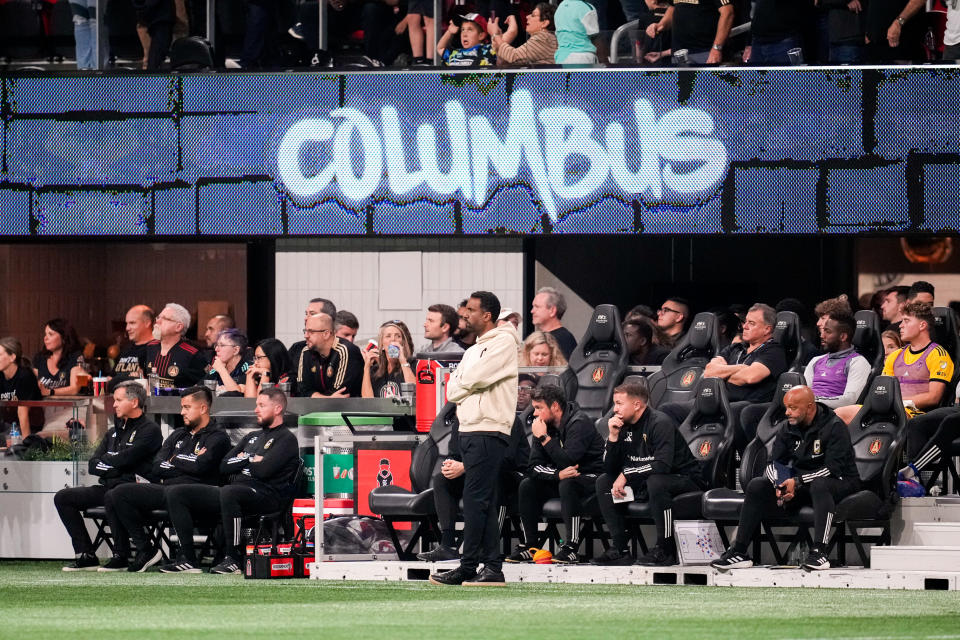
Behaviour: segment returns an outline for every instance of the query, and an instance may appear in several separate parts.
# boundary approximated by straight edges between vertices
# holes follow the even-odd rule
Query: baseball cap
[[[482,32],[486,32],[487,28],[487,21],[485,17],[477,13],[468,13],[461,16],[454,16],[453,21],[457,26],[461,26],[466,21],[470,21],[476,23],[480,28]]]

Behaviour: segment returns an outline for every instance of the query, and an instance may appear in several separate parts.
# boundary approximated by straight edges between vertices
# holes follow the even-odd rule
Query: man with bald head
[[[146,305],[135,305],[128,310],[125,317],[125,332],[129,342],[128,346],[122,351],[116,363],[113,373],[114,378],[123,379],[142,377],[142,361],[146,345],[153,339],[154,311]]]
[[[836,504],[845,497],[860,489],[860,480],[847,427],[826,405],[817,402],[812,390],[806,386],[797,386],[786,393],[783,400],[786,418],[781,424],[764,474],[751,480],[747,487],[735,541],[723,556],[710,564],[721,571],[752,566],[754,561],[745,553],[763,517],[779,517],[797,512],[801,506],[812,505],[814,512],[814,543],[802,565],[808,571],[830,569],[830,564],[826,554]]]
[[[293,363],[291,377],[295,382],[294,394],[303,397],[360,397],[363,372],[363,359],[360,350],[354,344],[335,335],[335,324],[334,317],[324,311],[306,317],[303,333],[305,340],[301,352]]]

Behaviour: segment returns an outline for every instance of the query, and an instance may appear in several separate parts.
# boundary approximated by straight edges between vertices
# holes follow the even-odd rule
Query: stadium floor
[[[815,589],[533,584],[513,584],[505,588],[445,588],[422,583],[324,582],[302,580],[248,581],[240,576],[75,573],[62,573],[61,562],[0,561],[0,637],[21,640],[36,638],[188,638],[323,637],[393,640],[404,638],[641,638],[891,638],[960,638],[960,591],[884,591]]]

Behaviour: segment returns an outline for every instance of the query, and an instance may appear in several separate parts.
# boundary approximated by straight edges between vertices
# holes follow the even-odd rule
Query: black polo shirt
[[[186,388],[194,385],[204,377],[205,362],[197,347],[183,339],[173,346],[166,355],[161,355],[161,345],[159,340],[153,340],[145,345],[144,358],[145,373],[149,374],[151,370],[160,378],[159,383],[161,387],[167,387]]]
[[[785,351],[781,345],[772,341],[767,341],[748,354],[746,343],[738,343],[732,344],[722,350],[720,356],[724,358],[728,364],[742,364],[749,365],[757,361],[765,366],[771,372],[766,378],[752,385],[734,385],[725,380],[725,385],[729,401],[771,402],[776,388],[776,382],[778,378],[787,368],[786,356]]]
[[[672,26],[673,39],[672,50],[686,49],[691,52],[701,52],[711,49],[714,41],[719,20],[719,8],[731,4],[731,0],[673,0],[674,10]]]

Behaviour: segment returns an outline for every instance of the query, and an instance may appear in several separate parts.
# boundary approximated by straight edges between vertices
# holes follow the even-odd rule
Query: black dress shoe
[[[477,575],[475,571],[464,569],[461,565],[454,569],[430,575],[429,582],[438,585],[462,585],[467,580],[473,580]]]
[[[502,572],[493,570],[485,566],[473,579],[463,581],[463,586],[506,586],[505,578]]]

